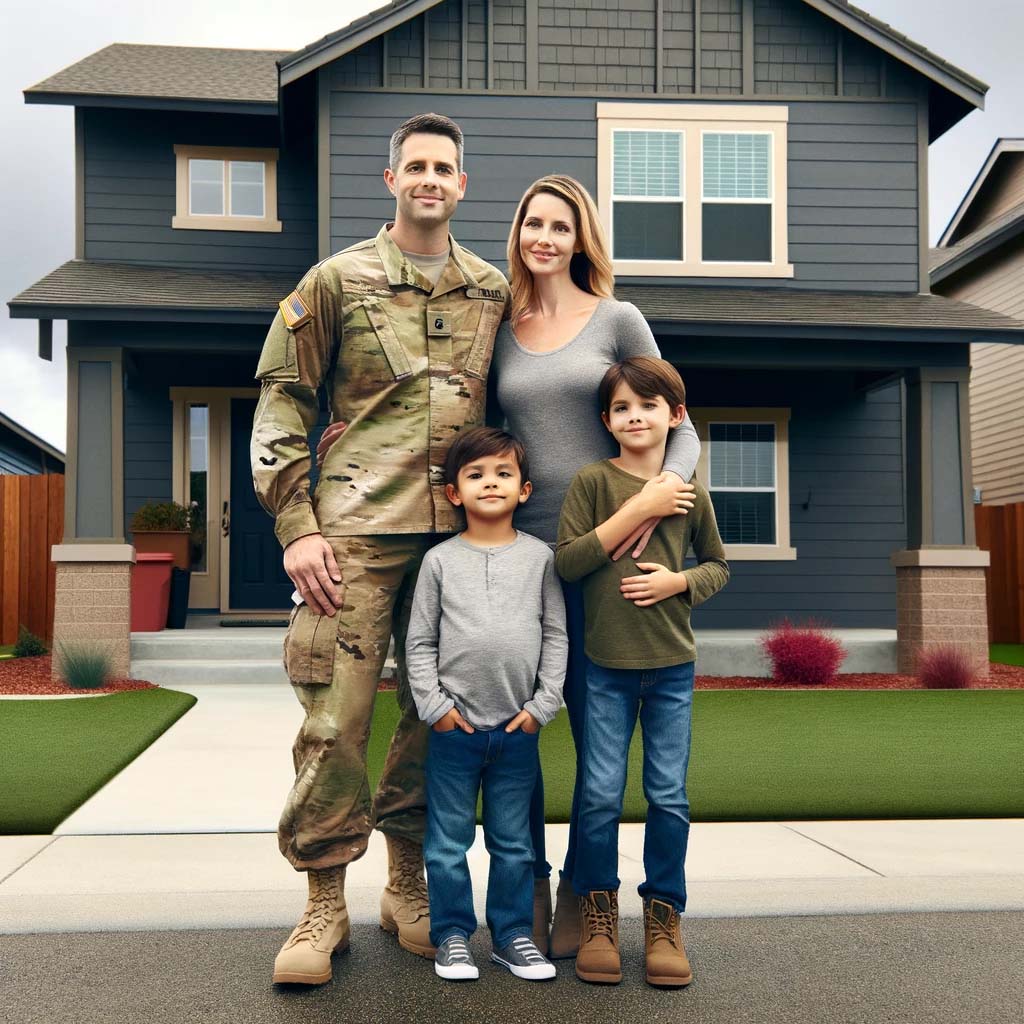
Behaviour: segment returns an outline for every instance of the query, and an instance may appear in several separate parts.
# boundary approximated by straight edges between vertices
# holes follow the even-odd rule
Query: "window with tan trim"
[[[702,447],[696,475],[709,491],[728,560],[795,560],[798,554],[790,544],[788,443],[789,409],[781,408],[690,408],[689,413],[696,426]]]
[[[173,228],[225,231],[280,232],[283,228],[277,217],[277,190],[276,185],[278,153],[277,149],[253,149],[175,145],[176,167],[176,213],[172,220]]]
[[[787,107],[779,106],[672,103],[598,103],[598,203],[611,248],[616,275],[773,278],[793,277],[793,266],[788,262],[787,193]]]

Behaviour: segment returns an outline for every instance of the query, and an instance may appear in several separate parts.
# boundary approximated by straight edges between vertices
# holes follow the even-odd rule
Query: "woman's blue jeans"
[[[618,890],[618,833],[622,810],[630,743],[638,716],[643,736],[643,788],[648,804],[644,843],[645,880],[638,889],[642,898],[657,897],[683,912],[686,901],[684,864],[689,832],[689,805],[686,790],[686,775],[690,749],[694,662],[657,669],[612,669],[590,664],[587,671],[587,693],[584,729],[582,784],[577,827],[579,842],[572,879],[575,890],[580,896],[594,890]]]
[[[568,662],[563,692],[576,754],[576,766],[575,781],[569,821],[568,844],[562,875],[572,880],[577,846],[577,824],[582,760],[584,711],[586,704],[586,673],[588,661],[584,652],[585,625],[581,582],[563,583],[562,587],[565,600],[568,641]],[[546,858],[544,791],[542,775],[539,770],[530,805],[530,832],[535,856],[533,872],[535,878],[544,879],[550,877],[551,867]]]
[[[436,947],[455,932],[470,936],[476,928],[471,881],[465,854],[475,839],[477,797],[482,789],[484,839],[490,858],[486,903],[487,922],[496,948],[507,946],[515,937],[532,933],[533,886],[531,880],[532,851],[529,832],[530,800],[539,771],[538,734],[527,734],[520,729],[507,734],[503,725],[493,730],[430,732],[426,769],[427,819],[424,848],[431,919],[431,941]]]

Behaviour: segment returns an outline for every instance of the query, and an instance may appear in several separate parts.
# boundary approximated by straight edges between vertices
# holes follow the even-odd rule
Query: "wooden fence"
[[[64,475],[58,474],[21,476],[1,474],[0,479],[0,645],[12,644],[17,640],[19,623],[48,642],[52,641],[55,589],[55,568],[50,560],[51,545],[60,543],[63,535],[64,505]]]
[[[1024,503],[999,505],[975,505],[977,543],[979,547],[990,552],[991,563],[986,573],[987,601],[990,643],[1024,643]]]

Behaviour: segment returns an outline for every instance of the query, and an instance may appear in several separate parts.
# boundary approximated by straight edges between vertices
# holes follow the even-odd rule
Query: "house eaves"
[[[930,251],[930,282],[932,287],[960,272],[1001,246],[1024,233],[1024,203],[1020,203],[951,246],[941,246]]]
[[[116,43],[92,54],[24,91],[25,102],[34,103],[210,111],[276,115],[278,107],[277,61],[288,52],[277,51],[124,44]]]
[[[67,463],[65,453],[57,449],[7,416],[0,412],[0,426],[5,428],[37,448],[42,452],[63,464]]]
[[[306,75],[320,67],[344,55],[413,18],[440,4],[443,0],[394,0],[390,4],[372,11],[336,32],[328,35],[279,61],[280,83],[282,87]]]
[[[948,245],[961,222],[970,209],[1000,157],[1006,153],[1024,152],[1024,138],[998,138],[994,144],[982,166],[971,185],[939,239],[939,247]]]

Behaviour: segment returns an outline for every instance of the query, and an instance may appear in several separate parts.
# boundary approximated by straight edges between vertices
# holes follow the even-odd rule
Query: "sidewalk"
[[[301,710],[290,692],[270,685],[189,686],[199,703],[134,762],[61,825],[56,836],[0,837],[0,932],[221,928],[291,928],[304,902],[304,876],[293,871],[277,851],[274,828],[290,780],[290,746],[301,720]],[[699,823],[693,826],[687,860],[690,918],[972,910],[1024,910],[1024,820]],[[346,889],[353,923],[374,923],[387,868],[383,839],[375,833],[367,855],[350,867]],[[623,915],[640,916],[635,889],[642,877],[642,825],[625,825],[619,838]],[[469,857],[481,921],[487,858],[480,835]],[[566,825],[548,827],[548,860],[560,864],[565,849]]]

